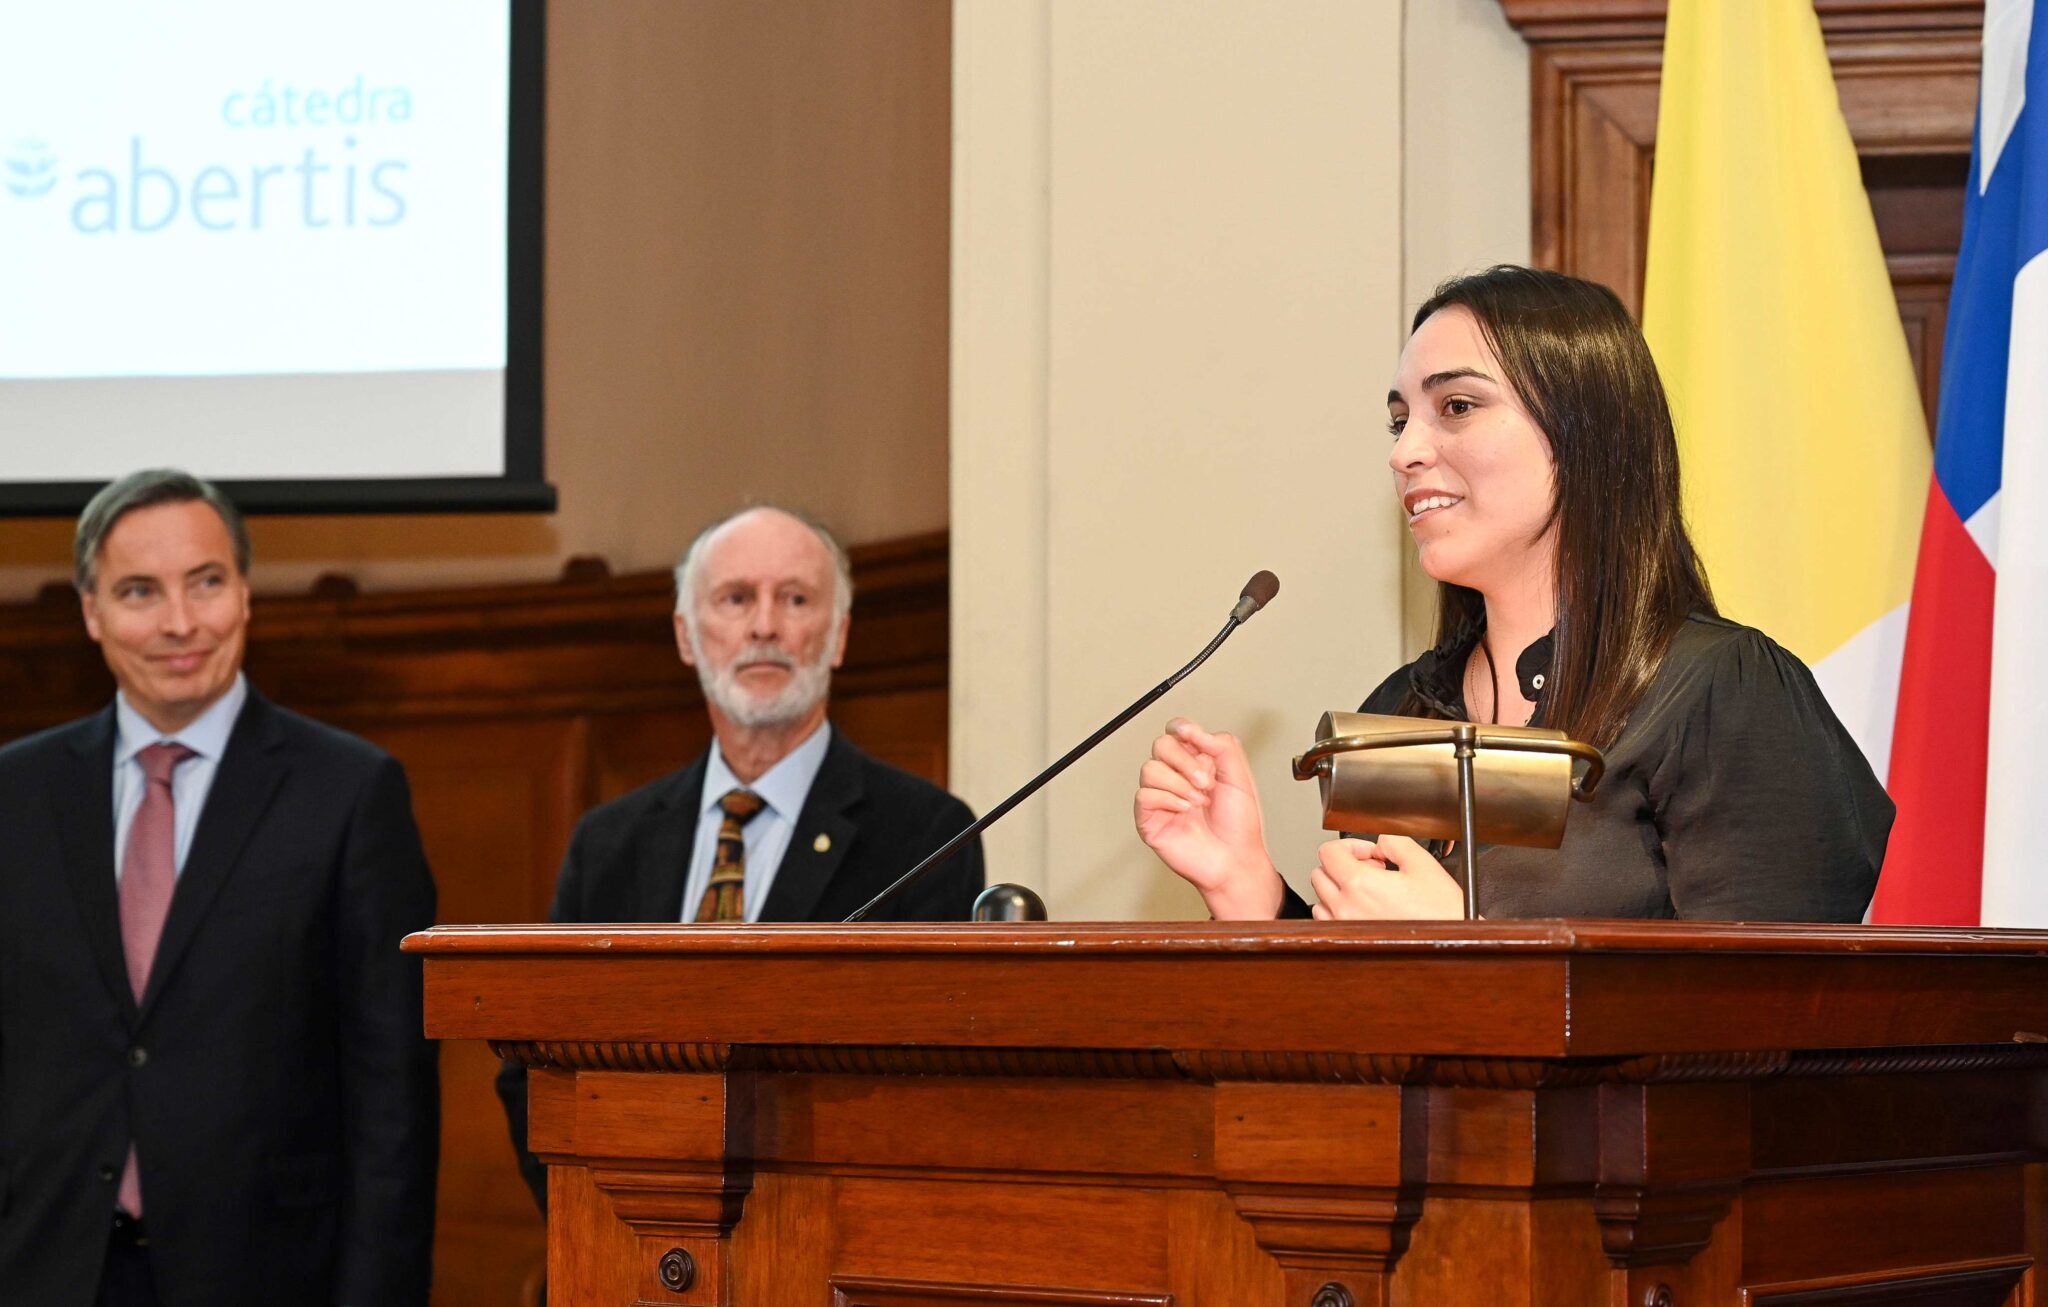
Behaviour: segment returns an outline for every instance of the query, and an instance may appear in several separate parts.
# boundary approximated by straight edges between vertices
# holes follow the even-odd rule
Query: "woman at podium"
[[[1608,769],[1595,798],[1574,810],[1559,849],[1480,848],[1479,907],[1482,915],[1860,921],[1875,886],[1894,807],[1804,665],[1761,632],[1720,618],[1681,517],[1677,444],[1668,405],[1646,342],[1618,298],[1604,286],[1546,271],[1505,265],[1445,283],[1417,312],[1388,399],[1392,486],[1439,599],[1435,646],[1378,685],[1360,711],[1560,729],[1605,751]],[[1324,843],[1312,874],[1313,910],[1288,889],[1265,846],[1260,798],[1237,740],[1176,718],[1143,765],[1134,810],[1140,837],[1223,918],[1462,918],[1464,890],[1422,844],[1399,836]]]

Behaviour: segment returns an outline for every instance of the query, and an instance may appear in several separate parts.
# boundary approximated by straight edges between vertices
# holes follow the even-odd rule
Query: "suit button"
[[[113,1183],[117,1178],[118,1173],[113,1166],[103,1164],[97,1168],[98,1177],[102,1182]]]
[[[139,1068],[145,1066],[148,1060],[148,1054],[145,1048],[137,1046],[130,1049],[128,1055],[129,1066]]]

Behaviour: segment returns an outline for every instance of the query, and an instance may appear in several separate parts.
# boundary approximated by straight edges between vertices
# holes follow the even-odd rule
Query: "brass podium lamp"
[[[1464,874],[1466,920],[1477,918],[1476,842],[1556,849],[1563,839],[1571,802],[1591,800],[1605,767],[1600,750],[1548,728],[1499,726],[1388,715],[1330,712],[1320,718],[1315,746],[1293,760],[1294,778],[1319,780],[1326,829],[1456,840]],[[1584,773],[1574,780],[1574,760],[1585,763]]]

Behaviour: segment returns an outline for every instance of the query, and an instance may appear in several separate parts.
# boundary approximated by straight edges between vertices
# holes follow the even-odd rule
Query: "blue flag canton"
[[[2000,488],[2014,284],[2020,269],[2048,249],[2048,23],[2031,22],[2028,27],[2024,67],[2024,102],[1998,155],[1987,187],[1984,183],[1984,120],[1980,104],[1965,207],[1964,226],[1946,325],[1935,453],[1935,476],[1954,510],[1966,523]],[[1987,66],[1998,52],[1987,51]]]

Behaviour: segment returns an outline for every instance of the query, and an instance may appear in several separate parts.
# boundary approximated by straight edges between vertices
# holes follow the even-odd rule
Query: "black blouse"
[[[1718,618],[1694,615],[1682,625],[1650,687],[1607,754],[1607,770],[1592,802],[1573,805],[1562,846],[1554,850],[1481,845],[1477,857],[1480,912],[1489,917],[1693,918],[1762,921],[1856,922],[1872,897],[1895,807],[1803,664],[1760,632]],[[1359,711],[1395,714],[1411,687],[1464,717],[1458,678],[1436,675],[1447,661],[1428,654],[1383,681]],[[1517,661],[1525,691],[1541,688],[1545,640]],[[1306,906],[1289,891],[1282,916],[1307,916]]]

